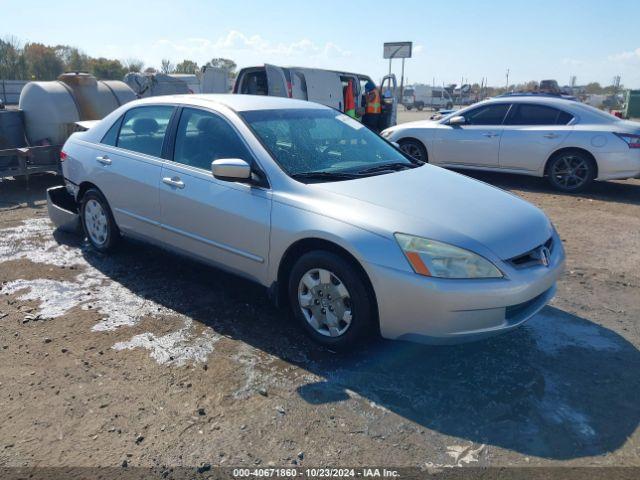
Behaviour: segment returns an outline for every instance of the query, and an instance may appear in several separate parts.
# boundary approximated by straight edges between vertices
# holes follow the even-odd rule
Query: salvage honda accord
[[[356,121],[328,107],[290,99],[236,95],[188,95],[151,98],[127,103],[88,130],[71,136],[61,153],[66,192],[49,191],[49,212],[56,223],[73,222],[75,209],[89,241],[97,251],[110,251],[122,236],[145,240],[246,277],[265,286],[280,304],[287,304],[303,327],[314,340],[333,348],[349,347],[371,334],[426,343],[454,343],[482,338],[516,328],[539,311],[554,296],[556,282],[564,267],[563,245],[549,220],[539,209],[511,194],[453,172],[416,161]]]

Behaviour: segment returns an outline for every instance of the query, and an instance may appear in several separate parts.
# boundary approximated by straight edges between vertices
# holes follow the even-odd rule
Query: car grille
[[[540,253],[541,249],[545,246],[552,254],[554,246],[553,237],[550,237],[546,242],[525,253],[512,258],[507,261],[516,268],[519,269],[527,268],[543,264]]]

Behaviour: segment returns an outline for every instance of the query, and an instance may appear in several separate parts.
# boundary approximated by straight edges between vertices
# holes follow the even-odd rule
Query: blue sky
[[[22,41],[73,44],[92,56],[143,59],[147,65],[158,66],[163,57],[176,62],[188,57],[201,63],[217,55],[232,58],[241,66],[269,63],[342,69],[364,73],[380,78],[389,67],[382,57],[383,41],[414,41],[414,58],[407,60],[405,73],[410,82],[459,83],[462,77],[476,83],[486,76],[490,85],[504,85],[506,68],[510,68],[510,83],[555,78],[562,84],[568,83],[571,75],[576,75],[580,84],[595,80],[607,85],[619,73],[625,86],[640,88],[640,33],[636,21],[640,16],[640,0],[598,1],[594,0],[466,1],[389,1],[332,0],[312,1],[273,0],[269,1],[139,0],[98,2],[57,0],[0,0],[1,21],[0,36],[13,35]],[[392,69],[399,76],[401,63],[397,61]]]

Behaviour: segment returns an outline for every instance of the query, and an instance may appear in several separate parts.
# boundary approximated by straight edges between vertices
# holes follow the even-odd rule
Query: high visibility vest
[[[353,92],[353,84],[352,80],[349,80],[347,85],[344,89],[345,114],[352,117],[352,118],[356,118],[356,111],[355,100]]]
[[[367,101],[366,108],[366,114],[380,114],[382,110],[381,109],[381,104],[380,95],[377,89],[374,89],[368,93],[366,97]]]

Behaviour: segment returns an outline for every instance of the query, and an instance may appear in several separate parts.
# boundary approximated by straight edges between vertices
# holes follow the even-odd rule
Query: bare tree
[[[174,72],[175,67],[171,61],[167,59],[162,59],[161,64],[161,72],[165,74],[169,74]]]
[[[129,58],[122,61],[123,66],[124,66],[128,73],[129,72],[140,72],[142,71],[144,67],[144,63],[142,60],[134,58]]]

